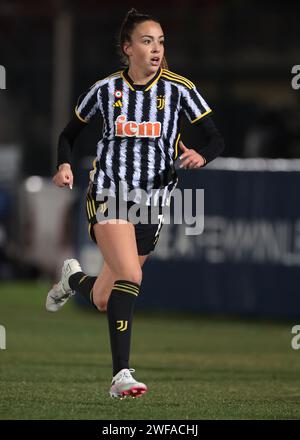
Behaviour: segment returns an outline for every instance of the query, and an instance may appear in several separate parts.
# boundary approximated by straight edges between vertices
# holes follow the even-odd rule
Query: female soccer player
[[[100,311],[107,311],[113,366],[113,377],[110,390],[111,397],[140,396],[147,391],[146,385],[137,381],[132,377],[133,369],[129,368],[130,341],[135,300],[139,296],[142,277],[142,267],[157,242],[162,223],[161,209],[169,203],[170,195],[178,181],[174,165],[178,153],[178,145],[182,151],[180,158],[182,167],[186,169],[200,168],[218,156],[223,149],[223,141],[210,115],[211,110],[190,80],[168,70],[164,56],[164,34],[157,20],[131,9],[127,14],[120,30],[120,49],[128,67],[95,83],[78,101],[73,118],[62,132],[58,144],[58,170],[53,179],[58,187],[73,186],[73,176],[70,163],[73,144],[80,131],[88,124],[92,117],[102,116],[104,124],[102,137],[97,146],[97,156],[90,174],[90,182],[87,194],[87,213],[90,233],[104,258],[104,264],[99,277],[92,277],[82,272],[79,262],[74,259],[64,261],[61,280],[47,293],[46,310],[54,312],[60,309],[75,291],[80,293]],[[202,144],[192,149],[186,147],[179,139],[180,118],[183,113],[196,128]],[[155,198],[159,208],[155,224],[137,223],[129,220],[128,212],[131,207],[142,206],[150,210]],[[118,206],[113,214],[108,214],[112,201],[125,202],[125,215]]]

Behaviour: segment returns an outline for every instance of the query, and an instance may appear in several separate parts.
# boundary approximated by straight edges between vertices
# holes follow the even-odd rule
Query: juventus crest
[[[165,97],[162,95],[158,95],[157,98],[157,108],[158,110],[162,110],[165,106]]]

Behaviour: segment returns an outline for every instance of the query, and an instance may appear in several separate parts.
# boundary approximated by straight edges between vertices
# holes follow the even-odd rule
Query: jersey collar
[[[154,77],[147,83],[144,85],[138,85],[133,83],[133,81],[128,74],[128,68],[121,72],[121,75],[123,79],[127,84],[131,90],[136,91],[138,90],[147,91],[157,82],[162,74],[162,70],[160,67]]]

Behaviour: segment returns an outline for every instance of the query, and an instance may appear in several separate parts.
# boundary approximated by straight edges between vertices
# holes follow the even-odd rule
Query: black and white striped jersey
[[[168,204],[170,193],[176,186],[178,179],[174,166],[174,162],[178,155],[178,145],[180,137],[180,119],[183,113],[192,124],[212,111],[192,82],[177,74],[161,68],[148,84],[141,86],[133,83],[126,69],[97,82],[84,94],[80,96],[75,111],[78,118],[87,123],[97,114],[101,115],[103,119],[103,130],[102,137],[97,146],[97,155],[90,176],[98,195],[105,189],[111,195],[115,195],[120,182],[124,183],[128,191],[135,190],[135,197],[129,199],[135,202],[149,205],[153,203],[152,198],[157,196],[159,190],[161,205]],[[141,200],[140,189],[144,190],[145,199]],[[125,193],[124,198],[128,200]]]

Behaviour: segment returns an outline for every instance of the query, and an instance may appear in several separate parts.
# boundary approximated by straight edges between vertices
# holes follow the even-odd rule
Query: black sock
[[[117,280],[114,284],[107,306],[107,312],[109,327],[112,356],[113,366],[113,376],[117,374],[122,368],[129,368],[129,360],[131,336],[131,331],[133,316],[134,305],[140,289],[139,285],[133,282],[124,280]]]
[[[93,286],[97,278],[97,277],[93,276],[89,276],[82,272],[77,272],[69,277],[69,284],[72,290],[74,290],[79,293],[90,303],[95,307],[96,307],[93,302],[92,291]]]

